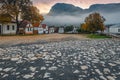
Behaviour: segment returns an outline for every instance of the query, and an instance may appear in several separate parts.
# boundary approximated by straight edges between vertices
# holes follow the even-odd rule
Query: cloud
[[[90,14],[83,14],[85,15],[76,16],[72,16],[68,15],[70,16],[66,15],[54,16],[46,16],[45,14],[45,20],[42,22],[50,26],[54,25],[58,26],[71,25],[79,26],[80,24],[84,22],[85,18],[86,17]],[[99,13],[106,19],[105,24],[111,24],[120,23],[120,17],[119,16],[120,12],[115,12],[117,13],[108,13],[110,14],[106,13]]]
[[[45,19],[43,23],[44,23],[50,26],[54,25],[58,26],[69,25],[74,25],[79,26],[81,22],[82,24],[84,21],[85,16],[87,16],[87,14],[80,16],[74,16],[66,15],[52,16],[45,16]]]

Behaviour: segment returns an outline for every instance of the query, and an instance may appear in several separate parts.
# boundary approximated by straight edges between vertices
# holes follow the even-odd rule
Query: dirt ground
[[[34,43],[42,40],[43,41],[56,41],[64,39],[87,39],[86,36],[78,34],[44,34],[42,35],[34,35],[20,36],[0,36],[0,47],[2,45],[6,45],[13,44],[11,45],[21,44],[30,43]]]

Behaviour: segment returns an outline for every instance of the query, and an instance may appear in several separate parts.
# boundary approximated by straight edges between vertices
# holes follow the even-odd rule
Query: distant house
[[[21,21],[19,28],[19,34],[33,34],[33,26],[29,21],[25,20],[23,21]]]
[[[36,23],[32,26],[34,26],[33,33],[36,34],[40,34],[41,32],[40,23]],[[43,29],[42,32],[43,34]]]
[[[120,24],[115,24],[117,25],[113,25],[106,28],[108,33],[119,34],[120,34]]]
[[[40,26],[40,23],[38,23],[34,24],[34,26],[33,33],[36,34],[48,34],[48,26],[45,24],[41,24]]]
[[[74,27],[73,29],[73,33],[78,33],[77,30],[79,27]]]
[[[59,28],[58,33],[64,33],[64,27],[62,26],[60,27]]]
[[[44,34],[48,34],[48,26],[46,24],[42,24],[41,27],[43,28],[43,32]]]
[[[49,26],[48,30],[49,34],[56,32],[55,31],[55,30],[54,26]]]
[[[11,23],[7,23],[1,24],[0,22],[0,34],[4,34],[2,35],[7,34],[16,34],[17,26],[16,22],[9,22]]]
[[[54,27],[54,33],[58,33],[59,29],[59,27]]]

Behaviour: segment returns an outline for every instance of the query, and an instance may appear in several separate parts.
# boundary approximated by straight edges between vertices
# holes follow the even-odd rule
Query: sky
[[[45,14],[48,13],[52,6],[57,3],[65,3],[72,4],[76,6],[78,6],[84,9],[87,8],[89,8],[90,5],[95,4],[101,4],[114,3],[120,3],[120,0],[33,0],[34,5],[39,9],[41,14]]]

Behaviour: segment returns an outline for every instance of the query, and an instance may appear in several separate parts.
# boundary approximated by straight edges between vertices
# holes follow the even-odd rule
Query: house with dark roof
[[[116,25],[109,26],[108,31],[108,33],[119,34],[120,34],[120,24],[114,24]]]
[[[53,26],[49,26],[48,29],[49,34],[54,33],[55,33],[55,27]]]
[[[44,34],[48,34],[48,26],[46,24],[42,24],[41,27],[42,29],[43,27],[43,32]]]
[[[32,23],[26,20],[24,20],[20,22],[19,31],[18,33],[21,34],[33,34],[33,28],[34,28],[32,24],[30,24]]]
[[[16,34],[17,26],[16,22],[10,22],[8,23],[3,23],[5,24],[0,23],[0,35],[11,35]]]
[[[36,34],[48,34],[48,26],[45,24],[43,24],[37,23],[32,26],[34,26],[33,33]]]
[[[41,31],[40,28],[40,23],[36,23],[32,26],[34,27],[33,32],[33,34],[39,34],[39,31]]]

